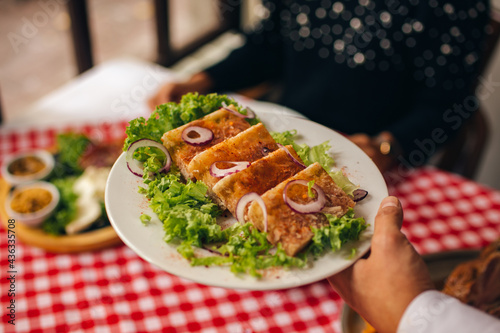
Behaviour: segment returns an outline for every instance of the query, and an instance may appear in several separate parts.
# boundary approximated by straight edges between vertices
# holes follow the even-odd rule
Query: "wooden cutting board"
[[[49,252],[58,253],[73,253],[91,251],[102,249],[117,245],[122,243],[112,227],[110,226],[84,233],[75,235],[54,236],[46,233],[39,228],[32,228],[24,225],[16,221],[14,229],[10,229],[15,231],[16,239],[27,245],[34,246],[45,250]],[[11,187],[3,178],[0,178],[0,217],[3,227],[7,230],[9,217],[5,209],[5,201]]]

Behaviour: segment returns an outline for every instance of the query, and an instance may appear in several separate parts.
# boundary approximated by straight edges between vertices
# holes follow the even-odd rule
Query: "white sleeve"
[[[406,309],[400,321],[397,333],[434,333],[449,332],[460,333],[471,332],[494,333],[500,332],[500,320],[463,303],[452,297],[437,291],[426,291],[415,298]]]

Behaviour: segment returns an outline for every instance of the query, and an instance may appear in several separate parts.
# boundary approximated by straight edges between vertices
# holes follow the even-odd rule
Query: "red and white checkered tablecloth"
[[[91,253],[71,254],[53,254],[16,242],[16,264],[15,297],[8,297],[7,234],[3,229],[0,233],[0,250],[2,259],[0,280],[2,321],[0,331],[15,332],[180,332],[192,331],[213,332],[340,332],[340,316],[342,301],[325,281],[287,290],[273,291],[243,291],[203,286],[169,274],[144,261],[124,245]],[[500,236],[500,193],[463,178],[426,166],[406,175],[403,181],[390,185],[390,193],[399,197],[405,209],[404,232],[421,253],[427,253],[484,246]],[[0,133],[0,159],[8,153],[30,148],[42,148],[54,145],[55,129]],[[84,132],[97,139],[108,140],[122,137],[125,123],[79,126],[64,129]],[[8,324],[10,299],[15,299],[16,312],[15,326]]]

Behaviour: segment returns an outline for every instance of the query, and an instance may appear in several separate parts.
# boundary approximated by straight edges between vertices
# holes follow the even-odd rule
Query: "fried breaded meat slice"
[[[192,175],[198,180],[202,181],[211,189],[222,178],[211,176],[210,169],[214,162],[253,162],[265,156],[270,152],[275,151],[278,147],[275,141],[262,123],[259,123],[232,137],[224,141],[205,150],[193,158],[187,167],[188,173]],[[224,168],[224,165],[218,166],[220,168]]]
[[[239,199],[244,195],[251,192],[255,192],[261,195],[270,189],[304,169],[290,157],[284,149],[279,149],[252,163],[248,168],[236,173],[227,176],[223,178],[215,184],[212,190],[216,194],[233,216],[236,216],[235,210]],[[300,162],[300,158],[291,146],[287,146],[288,151]]]
[[[281,243],[287,255],[294,256],[309,243],[313,236],[312,227],[319,228],[328,224],[326,216],[322,213],[310,213],[308,214],[298,213],[291,209],[285,202],[283,196],[284,189],[288,182],[295,180],[300,180],[312,181],[322,189],[325,195],[326,199],[325,209],[332,215],[340,216],[344,215],[347,211],[355,205],[354,201],[341,190],[335,183],[328,173],[323,169],[319,163],[315,163],[291,177],[263,194],[262,198],[265,204],[267,212],[267,224],[268,240],[273,244]],[[309,198],[307,186],[295,184],[288,188],[287,195],[294,201],[301,203],[307,203],[315,198]],[[265,230],[262,208],[254,201],[250,206],[247,214],[248,220],[256,226],[261,231]]]
[[[163,145],[167,148],[173,161],[179,168],[182,175],[187,179],[195,179],[188,171],[187,167],[189,163],[195,156],[209,148],[222,142],[228,138],[232,137],[249,128],[250,124],[244,119],[224,109],[221,109],[208,115],[172,130],[165,133],[162,138]],[[210,130],[213,134],[213,139],[204,144],[196,145],[189,144],[182,139],[182,132],[191,126],[199,126]]]

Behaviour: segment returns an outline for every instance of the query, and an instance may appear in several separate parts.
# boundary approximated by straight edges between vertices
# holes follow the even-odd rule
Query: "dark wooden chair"
[[[241,1],[229,0],[217,0],[221,18],[219,26],[214,30],[208,31],[201,35],[195,40],[181,49],[177,49],[172,46],[171,39],[170,10],[170,0],[153,0],[154,4],[157,41],[157,63],[164,66],[171,66],[183,58],[199,49],[201,47],[229,30],[239,30],[241,19]],[[89,29],[87,4],[87,0],[68,0],[67,5],[70,18],[72,23],[71,30],[76,61],[79,73],[82,73],[93,66],[93,59],[91,37]]]
[[[157,63],[164,66],[170,66],[214,39],[229,30],[240,30],[241,14],[241,1],[229,0],[218,0],[222,19],[218,28],[207,32],[191,43],[180,49],[176,49],[172,46],[169,14],[170,0],[154,0],[157,40]],[[476,172],[485,149],[489,134],[488,123],[482,110],[478,109],[471,118],[467,120],[463,127],[454,139],[447,143],[433,163],[440,168],[457,173],[469,178],[473,178]],[[93,59],[91,38],[88,21],[87,0],[68,0],[67,5],[72,24],[71,29],[76,62],[80,74],[93,67]],[[481,73],[483,73],[490,59],[500,34],[500,23],[493,18],[490,25],[491,34],[487,44],[486,51],[482,59]],[[273,86],[268,83],[261,84],[242,93],[253,98],[259,98],[271,91]],[[0,123],[2,122],[1,101],[0,103]]]
[[[466,120],[464,124],[455,137],[444,146],[438,156],[437,161],[434,162],[436,166],[444,170],[456,173],[468,178],[473,179],[476,174],[487,144],[490,132],[490,129],[483,109],[479,107],[470,118]],[[486,41],[486,47],[481,62],[479,73],[483,74],[489,63],[498,41],[500,34],[500,22],[492,18],[489,26],[490,34]],[[479,80],[474,88],[477,89],[479,85]]]
[[[182,59],[229,30],[239,31],[241,22],[241,0],[215,0],[219,13],[219,24],[217,28],[203,32],[195,40],[179,49],[173,46],[171,37],[170,0],[152,0],[154,5],[156,34],[157,40],[157,53],[156,62],[163,66],[170,66]],[[67,0],[67,8],[71,21],[71,31],[75,60],[79,74],[83,73],[94,66],[91,31],[89,24],[89,16],[87,0]],[[0,96],[0,124],[2,124],[3,116],[2,110],[1,95]]]

